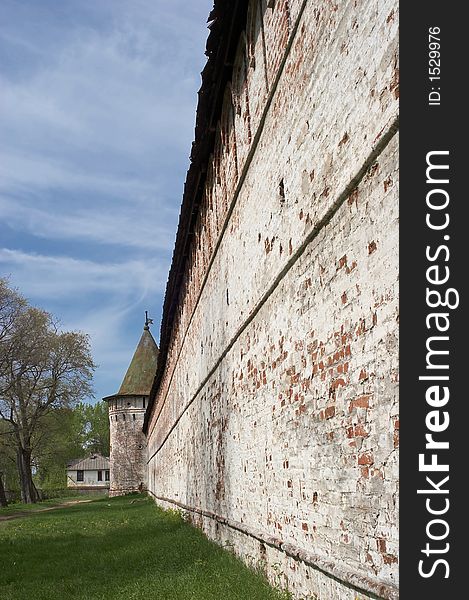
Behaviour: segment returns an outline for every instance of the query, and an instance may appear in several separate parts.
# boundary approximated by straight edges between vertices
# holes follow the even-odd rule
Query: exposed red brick
[[[387,554],[383,556],[384,563],[388,565],[399,562],[398,561],[398,557],[394,555],[388,554]]]
[[[373,464],[374,460],[372,454],[370,453],[362,453],[358,458],[358,464],[361,465],[369,465]]]
[[[332,382],[331,387],[334,391],[335,390],[346,385],[346,383],[344,379],[342,378],[337,378]]]
[[[359,437],[366,437],[368,436],[368,432],[366,428],[365,428],[363,424],[357,424],[354,428],[354,436]]]
[[[369,408],[369,403],[370,395],[363,395],[351,401],[349,407],[349,412],[350,412],[355,408]]]

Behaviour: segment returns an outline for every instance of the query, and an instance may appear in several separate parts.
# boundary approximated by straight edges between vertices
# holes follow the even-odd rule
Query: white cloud
[[[140,302],[143,296],[153,293],[162,293],[166,279],[166,269],[162,269],[161,260],[132,260],[119,263],[99,263],[88,260],[81,260],[64,256],[47,256],[0,248],[0,262],[4,273],[14,273],[14,282],[26,296],[32,296],[39,299],[50,298],[57,300],[58,298],[85,297],[97,292],[103,292],[112,297],[117,297],[123,301],[118,304],[126,307],[130,297],[134,303]]]
[[[187,44],[181,43],[181,35],[190,34],[187,28],[182,28],[175,23],[169,29],[167,23],[154,23],[155,8],[138,21],[137,3],[131,3],[131,11],[112,11],[114,26],[105,32],[78,24],[48,62],[42,63],[29,77],[16,80],[3,76],[1,80],[3,125],[6,134],[7,146],[30,149],[38,144],[54,157],[84,149],[93,155],[124,156],[131,160],[143,159],[152,147],[158,156],[158,148],[188,153],[193,132],[195,91],[199,84],[198,63],[203,65],[203,48],[199,47],[199,59],[192,54]],[[13,138],[7,134],[20,130],[23,135]],[[185,20],[181,11],[181,24]],[[125,21],[126,15],[134,18]]]
[[[59,202],[47,209],[39,209],[24,201],[20,202],[0,197],[0,218],[14,230],[26,232],[38,237],[54,240],[87,240],[103,244],[111,244],[124,247],[168,254],[168,249],[172,247],[175,234],[173,224],[175,220],[175,214],[160,202],[149,200],[143,205],[137,202],[132,206],[121,206],[118,201],[108,201],[108,206],[100,208],[93,207],[64,210],[63,205]]]
[[[3,192],[0,213],[16,230],[25,222],[28,232],[43,237],[63,238],[67,235],[100,241],[116,240],[115,232],[124,224],[122,231],[128,231],[129,218],[135,219],[133,228],[142,232],[138,246],[149,248],[172,247],[178,211],[193,133],[194,116],[200,68],[203,64],[203,38],[206,32],[203,20],[194,28],[195,9],[177,1],[173,7],[161,2],[103,2],[99,9],[105,29],[79,21],[65,35],[60,31],[59,39],[52,42],[50,55],[32,39],[23,42],[19,33],[3,34],[3,40],[15,47],[23,45],[32,54],[36,48],[42,56],[36,67],[22,77],[6,72],[0,75],[0,135],[3,141],[0,156],[0,188]],[[101,195],[106,195],[108,205],[112,205],[114,225],[107,224],[99,208]],[[97,198],[93,211],[82,211],[76,205],[78,195]],[[46,199],[51,192],[61,196],[59,227],[56,204]],[[136,202],[147,206],[139,220],[133,208]],[[85,2],[87,12],[95,10]],[[154,226],[153,236],[150,231],[151,220]]]
[[[103,173],[90,171],[83,168],[69,159],[42,156],[38,153],[25,153],[13,151],[0,152],[0,189],[7,191],[23,192],[56,189],[71,192],[76,191],[88,192],[93,191],[98,194],[114,195],[118,198],[126,198],[131,201],[133,195],[140,197],[154,193],[156,188],[155,182],[141,180],[137,178],[125,178],[120,174]]]

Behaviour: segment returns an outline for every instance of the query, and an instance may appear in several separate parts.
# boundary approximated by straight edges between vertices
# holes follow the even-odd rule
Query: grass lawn
[[[0,599],[5,600],[65,600],[69,599],[102,600],[287,600],[287,595],[271,588],[262,577],[246,568],[236,557],[207,540],[201,532],[183,521],[177,513],[161,511],[149,498],[137,495],[111,499],[105,498],[0,523]]]

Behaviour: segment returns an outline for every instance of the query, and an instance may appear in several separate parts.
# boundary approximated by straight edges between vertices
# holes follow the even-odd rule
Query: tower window
[[[98,470],[98,478],[97,476],[98,481],[102,481],[103,479],[102,475],[102,471],[100,470]]]
[[[133,420],[135,421],[136,417],[134,413],[132,416],[133,416]]]
[[[84,471],[82,470],[77,470],[77,482],[83,482],[84,480]]]
[[[142,407],[145,408],[145,398],[142,398]]]
[[[110,481],[110,472],[109,470],[105,470],[105,481]]]
[[[126,416],[124,412],[123,414],[123,421],[127,420],[126,419]]]

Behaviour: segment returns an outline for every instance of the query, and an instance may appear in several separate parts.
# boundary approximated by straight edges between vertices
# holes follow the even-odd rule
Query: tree
[[[35,480],[40,487],[45,490],[57,489],[66,487],[66,472],[65,468],[68,462],[73,459],[84,457],[85,453],[82,444],[81,425],[76,413],[76,408],[54,408],[44,417],[38,430],[33,437],[32,448],[32,463],[36,468]]]
[[[11,430],[7,423],[1,420],[0,421],[0,506],[8,506],[6,491],[18,492],[18,479],[17,474],[15,454],[14,450],[11,446]]]
[[[24,299],[15,291],[9,288],[6,280],[0,277],[0,381],[4,380],[2,376],[6,371],[8,359],[11,355],[11,333],[14,327],[14,323],[25,303]],[[9,442],[11,437],[11,432],[9,427],[0,419],[0,506],[7,506],[8,503],[5,491],[5,481],[12,479],[11,473],[15,471],[12,461],[11,450]]]
[[[29,503],[37,501],[38,495],[32,477],[32,455],[34,439],[39,435],[41,425],[52,410],[72,406],[82,399],[92,395],[91,383],[94,365],[91,355],[88,335],[80,332],[61,332],[49,313],[30,306],[18,292],[9,288],[5,280],[0,280],[0,307],[2,313],[0,323],[0,418],[9,425],[11,434],[10,438],[15,445],[17,465],[23,501]]]
[[[0,469],[0,507],[7,507],[8,503],[5,492],[3,480],[3,473]]]
[[[37,467],[36,479],[42,489],[63,488],[66,484],[65,466],[71,460],[85,457],[90,454],[100,454],[104,456],[109,456],[109,421],[107,405],[103,402],[91,404],[81,402],[72,408],[55,409],[44,419],[38,435],[34,436],[32,456],[32,461]]]
[[[7,492],[14,492],[15,494],[19,492],[19,486],[18,475],[16,465],[16,453],[11,439],[12,433],[11,429],[8,423],[0,419],[0,495],[2,495],[2,489],[3,487],[4,501],[6,501],[8,497]],[[0,505],[5,505],[0,497]]]
[[[17,291],[10,288],[6,279],[0,278],[0,380],[4,385],[3,376],[8,371],[8,362],[11,358],[13,350],[13,337],[12,333],[15,328],[15,324],[26,304],[25,300]],[[0,386],[0,395],[3,389]]]
[[[105,456],[109,456],[110,443],[109,420],[108,405],[101,401],[94,404],[81,403],[74,409],[77,414],[77,418],[81,425],[82,446],[86,453],[96,453]]]

